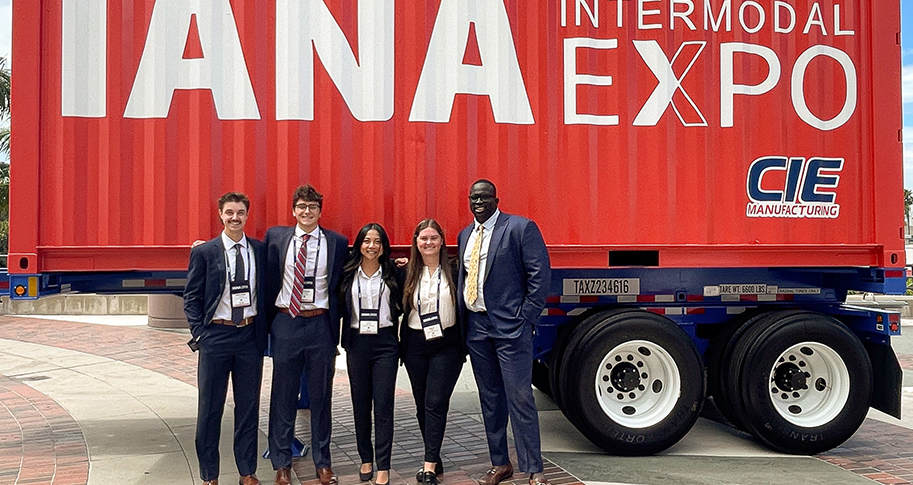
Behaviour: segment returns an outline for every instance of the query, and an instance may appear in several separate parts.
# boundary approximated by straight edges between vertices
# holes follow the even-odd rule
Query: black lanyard
[[[442,275],[441,276],[442,270],[440,266],[438,268],[438,282],[437,289],[436,312],[440,315],[440,291]],[[421,295],[421,282],[422,278],[419,278],[416,291],[418,296],[418,309],[419,315],[422,315],[422,311],[421,306],[422,302]],[[430,296],[430,289],[429,291],[429,298]]]
[[[362,304],[362,289],[360,283],[361,279],[360,275],[356,273],[355,277],[358,291],[358,295],[359,315],[361,315],[363,309]],[[378,301],[376,309],[379,312],[385,285],[383,281],[381,281],[378,297]],[[374,310],[372,307],[367,310]]]

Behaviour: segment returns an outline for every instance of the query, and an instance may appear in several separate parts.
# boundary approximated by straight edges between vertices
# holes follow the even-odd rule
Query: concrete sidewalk
[[[196,357],[185,345],[189,332],[147,328],[144,317],[57,317],[46,318],[0,317],[0,484],[108,485],[121,484],[200,484],[193,442],[196,410]],[[656,457],[623,458],[604,455],[572,427],[548,397],[536,392],[548,476],[554,485],[619,483],[645,485],[656,483],[790,483],[790,472],[802,483],[872,483],[863,476],[886,483],[906,483],[908,471],[913,478],[913,460],[903,455],[913,442],[906,423],[875,414],[847,444],[818,457],[783,456],[760,446],[743,433],[705,418],[679,443]],[[467,362],[455,393],[442,455],[446,471],[440,478],[445,485],[472,485],[490,466],[474,383]],[[413,485],[415,472],[422,460],[422,447],[406,373],[400,371],[397,384],[392,483]],[[334,385],[333,465],[342,485],[356,485],[358,465],[346,371],[341,356]],[[238,476],[231,454],[231,401],[229,396],[222,433],[222,483],[233,484]],[[261,404],[261,450],[265,447],[271,361],[266,359]],[[316,484],[310,455],[294,461],[293,468],[304,484]],[[308,439],[308,410],[299,411],[296,435]],[[273,473],[268,460],[260,460],[258,474],[265,483],[272,483]],[[913,357],[905,360],[905,368],[913,369]],[[515,485],[526,483],[518,473]]]

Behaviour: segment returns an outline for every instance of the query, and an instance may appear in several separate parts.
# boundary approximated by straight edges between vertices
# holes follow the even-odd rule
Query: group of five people
[[[219,213],[224,229],[221,236],[192,248],[183,303],[192,333],[191,348],[199,351],[199,400],[196,445],[203,485],[219,484],[219,434],[229,379],[233,386],[235,409],[234,454],[241,485],[257,485],[257,430],[263,353],[270,335],[273,364],[268,427],[269,458],[276,472],[275,485],[290,485],[292,450],[301,376],[305,375],[310,406],[311,449],[317,477],[322,485],[337,485],[330,458],[332,384],[338,343],[345,348],[362,482],[376,477],[375,484],[386,485],[390,480],[395,380],[399,361],[406,365],[425,449],[423,465],[415,477],[419,484],[435,485],[443,471],[441,451],[450,399],[468,352],[478,389],[492,466],[479,480],[480,485],[493,485],[513,476],[507,445],[508,416],[513,426],[519,470],[528,475],[530,485],[545,485],[540,447],[538,417],[531,389],[534,329],[548,292],[550,269],[546,246],[535,222],[499,211],[495,184],[483,178],[470,187],[469,204],[475,220],[458,235],[458,260],[452,265],[441,226],[433,218],[420,221],[413,235],[410,253],[402,270],[392,261],[390,241],[383,227],[373,222],[361,228],[350,251],[347,238],[318,224],[324,204],[322,195],[309,185],[298,187],[291,198],[295,226],[269,228],[263,243],[244,235],[250,202],[243,194],[231,192],[219,198]]]

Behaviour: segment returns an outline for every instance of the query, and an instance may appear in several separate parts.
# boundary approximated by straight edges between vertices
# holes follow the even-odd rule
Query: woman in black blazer
[[[343,312],[342,345],[346,352],[347,363],[356,432],[357,447],[362,463],[359,475],[362,481],[370,480],[374,470],[372,465],[376,454],[377,468],[376,485],[387,485],[389,478],[393,431],[394,393],[398,361],[397,323],[402,313],[402,281],[398,271],[390,258],[390,244],[387,234],[379,224],[369,223],[359,231],[344,267],[341,291],[346,304]],[[373,404],[376,445],[372,448],[371,443],[372,406]]]
[[[414,232],[403,295],[404,319],[400,329],[401,355],[410,379],[425,450],[424,463],[416,477],[419,484],[434,485],[438,484],[437,475],[443,473],[440,454],[451,396],[465,360],[466,352],[459,326],[456,274],[446,250],[443,230],[434,219],[426,219],[419,223]]]

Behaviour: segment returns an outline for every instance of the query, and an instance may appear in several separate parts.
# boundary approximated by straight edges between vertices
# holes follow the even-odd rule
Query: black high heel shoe
[[[372,469],[368,472],[364,473],[359,470],[359,477],[360,481],[365,482],[370,481],[373,477],[374,471],[372,465]]]
[[[424,485],[439,485],[439,483],[434,472],[429,471],[425,471],[422,478],[421,483]]]

